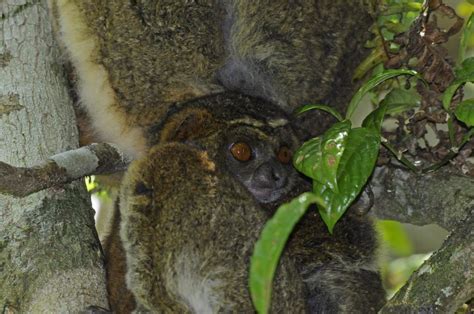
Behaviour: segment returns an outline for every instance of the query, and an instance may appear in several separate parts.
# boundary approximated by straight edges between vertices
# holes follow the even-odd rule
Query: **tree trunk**
[[[90,305],[107,307],[103,258],[95,228],[89,197],[81,180],[56,188],[51,188],[23,197],[0,195],[0,306],[7,312],[78,312]],[[0,5],[0,161],[19,167],[31,167],[59,153],[77,148],[78,142],[74,116],[57,44],[53,39],[45,0],[3,0]],[[445,172],[440,172],[421,177],[396,170],[389,172],[379,170],[373,178],[376,207],[373,212],[376,216],[423,224],[432,221],[454,231],[444,247],[413,276],[411,282],[384,308],[387,312],[414,311],[422,306],[430,311],[453,310],[472,296],[473,279],[472,272],[472,208],[472,179]],[[344,38],[348,41],[341,47],[328,42],[327,47],[336,50],[330,54],[338,68],[324,80],[327,88],[315,102],[332,104],[342,110],[353,90],[352,73],[365,52],[361,47],[368,32],[354,31],[356,26],[363,30],[371,23],[370,16],[347,10],[345,15],[325,24],[321,32],[329,36],[334,25],[350,31]],[[315,134],[325,128],[332,120],[323,116],[319,120],[307,115],[301,122],[304,130],[316,127]],[[79,167],[86,158],[74,155],[72,163],[67,163],[67,178],[75,178],[81,173]],[[423,286],[428,283],[437,283],[436,289],[427,291]],[[453,262],[450,257],[457,258],[455,266],[448,268],[443,265]],[[11,182],[23,182],[18,174]],[[457,221],[467,215],[466,219],[458,226]],[[65,162],[64,156],[53,160]],[[439,293],[444,293],[447,298],[439,298]],[[6,175],[0,167],[0,176]],[[318,121],[317,127],[312,121]]]
[[[107,307],[103,258],[94,225],[93,212],[83,181],[79,180],[60,188],[51,188],[22,198],[0,195],[0,307],[9,312],[77,312],[90,305]],[[53,39],[45,1],[26,0],[8,0],[0,2],[0,160],[16,166],[31,166],[54,154],[78,147],[78,137],[72,108],[62,68],[58,61],[61,57],[57,45]]]

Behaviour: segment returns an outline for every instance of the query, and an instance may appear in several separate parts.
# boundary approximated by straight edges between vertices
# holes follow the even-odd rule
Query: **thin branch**
[[[402,152],[396,150],[396,148],[391,145],[386,138],[382,138],[382,145],[386,148],[404,165],[414,172],[419,172],[419,169],[410,161],[404,156]]]
[[[126,157],[114,146],[110,144],[103,143],[99,144],[93,144],[53,156],[43,164],[29,168],[18,167],[14,167],[0,161],[0,193],[7,194],[19,197],[23,197],[33,193],[50,187],[62,185],[73,181],[85,176],[95,174],[107,174],[125,170],[131,160]]]
[[[382,309],[379,313],[453,313],[463,304],[471,299],[474,295],[474,273],[473,269],[474,261],[474,234],[473,230],[474,222],[474,205],[464,220],[459,222],[454,230],[444,243],[440,250],[433,254],[411,277],[407,283]]]

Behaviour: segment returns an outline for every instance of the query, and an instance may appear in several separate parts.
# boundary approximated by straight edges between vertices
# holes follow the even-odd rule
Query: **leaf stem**
[[[447,163],[456,156],[465,144],[470,141],[474,134],[474,128],[471,128],[463,137],[462,141],[458,147],[453,147],[451,148],[449,153],[439,162],[432,165],[426,168],[422,169],[422,173],[425,173],[438,170],[440,168]]]
[[[426,168],[422,169],[422,173],[426,173],[438,170],[440,168],[450,161],[453,158],[458,154],[458,151],[450,150],[450,152],[439,162],[429,166]]]
[[[452,116],[450,112],[446,112],[448,113],[448,118],[447,122],[449,139],[450,141],[451,147],[455,147],[457,146],[455,138],[455,133],[453,121]]]
[[[403,155],[403,153],[397,150],[390,144],[386,138],[382,137],[381,141],[383,146],[389,150],[401,163],[414,172],[417,173],[420,171],[414,164]]]

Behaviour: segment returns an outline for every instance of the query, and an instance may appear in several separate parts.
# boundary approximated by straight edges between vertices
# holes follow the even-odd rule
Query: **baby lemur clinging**
[[[109,286],[112,306],[119,311],[128,311],[137,306],[138,310],[211,312],[220,311],[253,311],[247,290],[248,258],[259,231],[270,213],[263,208],[273,208],[300,188],[298,177],[290,165],[291,151],[297,143],[286,114],[302,103],[330,97],[332,83],[343,64],[338,62],[347,51],[346,38],[353,30],[344,18],[326,20],[323,29],[316,22],[338,13],[346,1],[274,1],[212,0],[195,1],[89,0],[49,0],[58,33],[77,74],[78,94],[102,140],[116,143],[137,159],[128,170],[122,185],[120,212],[107,242]],[[374,238],[372,228],[365,218],[348,215],[330,238],[318,217],[308,215],[300,225],[281,262],[275,285],[274,311],[365,311],[378,308],[383,297],[379,279],[373,267]],[[351,13],[364,11],[366,1],[353,1]],[[127,272],[127,287],[122,281]]]
[[[225,93],[199,99],[173,107],[165,120],[154,128],[159,137],[149,141],[157,144],[143,157],[133,163],[126,174],[122,188],[120,212],[122,220],[121,236],[127,261],[127,285],[132,292],[140,309],[179,312],[213,313],[222,312],[253,312],[248,292],[248,263],[255,241],[269,214],[259,206],[259,202],[271,202],[285,197],[300,179],[291,168],[289,152],[296,147],[297,141],[285,114],[268,102],[232,93]],[[305,312],[305,289],[297,267],[286,255],[279,268],[273,308],[276,312]],[[109,283],[112,307],[119,312],[131,305],[123,296],[123,283]],[[111,247],[119,241],[111,234],[105,251],[115,250],[121,246]],[[116,277],[118,270],[110,276]]]
[[[148,139],[150,143],[158,143],[143,157],[134,162],[127,171],[122,188],[120,212],[122,223],[119,240],[116,227],[107,241],[105,249],[115,258],[123,256],[121,241],[126,255],[127,285],[133,295],[124,288],[125,265],[111,261],[108,269],[109,277],[115,279],[108,284],[113,310],[126,313],[135,297],[140,309],[179,312],[213,313],[225,311],[236,312],[253,312],[247,289],[248,264],[250,255],[259,232],[271,214],[266,203],[280,201],[295,194],[297,190],[305,188],[305,183],[291,167],[289,154],[298,143],[285,113],[272,104],[259,99],[229,92],[209,96],[173,106],[163,122],[159,123],[150,134],[159,134]],[[375,238],[370,224],[366,218],[348,214],[336,227],[334,235],[330,235],[314,210],[301,223],[290,241],[277,274],[272,312],[312,313],[355,312],[375,312],[383,300],[383,292],[374,262]]]

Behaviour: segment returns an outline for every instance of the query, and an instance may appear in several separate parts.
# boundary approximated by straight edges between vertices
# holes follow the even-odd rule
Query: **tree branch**
[[[473,269],[474,261],[474,234],[473,230],[474,222],[474,206],[471,206],[466,218],[458,223],[453,231],[444,243],[442,247],[413,274],[408,282],[382,309],[380,313],[453,313],[464,303],[470,300],[474,295],[474,273]]]
[[[106,174],[125,170],[131,160],[118,150],[114,145],[103,143],[99,144],[93,144],[53,156],[43,164],[30,168],[16,167],[0,162],[0,193],[7,194],[19,197],[23,197],[38,191],[54,186],[62,185],[73,181],[85,176],[95,174]]]
[[[380,219],[389,219],[419,225],[436,224],[450,231],[472,209],[474,202],[474,178],[463,176],[459,171],[448,165],[435,172],[421,175],[403,169],[388,167],[377,167],[370,182],[374,195],[374,205],[370,213]]]
[[[420,175],[407,170],[385,166],[376,168],[370,182],[374,196],[374,204],[370,213],[380,219],[390,219],[420,225],[430,224],[434,223],[449,230],[466,215],[474,202],[474,178],[464,176],[452,167],[447,166],[433,173]],[[101,143],[87,146],[55,155],[43,164],[30,168],[14,167],[4,163],[0,162],[0,193],[22,197],[49,187],[65,184],[88,175],[112,173],[125,170],[131,160],[112,144]]]

